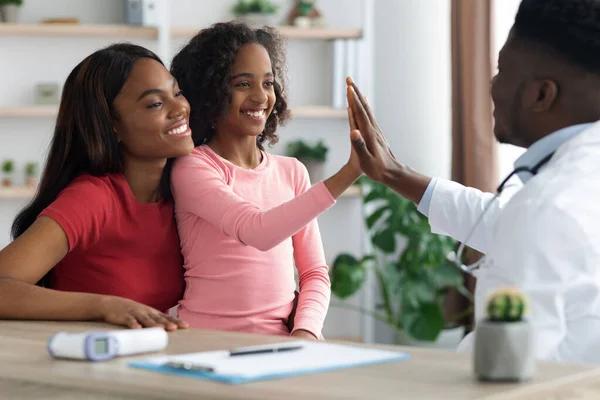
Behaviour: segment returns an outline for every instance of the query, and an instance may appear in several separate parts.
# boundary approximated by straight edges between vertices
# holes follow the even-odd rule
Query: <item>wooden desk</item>
[[[238,385],[230,385],[207,381],[159,374],[131,368],[125,365],[134,358],[117,359],[102,363],[53,360],[47,353],[46,342],[52,333],[60,330],[77,331],[115,328],[104,324],[37,322],[9,322],[0,322],[0,398],[89,399],[262,399],[287,399],[419,399],[538,399],[600,398],[600,367],[595,366],[556,364],[540,364],[538,375],[532,382],[520,384],[487,384],[476,382],[471,374],[471,360],[468,354],[418,348],[401,348],[412,355],[411,359],[398,362],[297,377]],[[171,332],[167,353],[174,354],[229,348],[239,346],[279,342],[288,338],[195,330]]]

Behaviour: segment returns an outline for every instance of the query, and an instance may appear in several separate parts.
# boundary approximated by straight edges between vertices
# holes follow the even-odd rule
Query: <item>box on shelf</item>
[[[164,0],[125,0],[125,22],[130,25],[136,25],[150,27],[155,27],[159,25],[160,15],[165,12]]]

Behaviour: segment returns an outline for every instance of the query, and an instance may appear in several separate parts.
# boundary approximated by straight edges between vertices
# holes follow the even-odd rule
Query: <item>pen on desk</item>
[[[239,356],[259,354],[275,353],[289,351],[298,350],[302,348],[302,346],[287,346],[267,348],[251,349],[247,349],[231,350],[230,355],[231,357],[235,356]]]

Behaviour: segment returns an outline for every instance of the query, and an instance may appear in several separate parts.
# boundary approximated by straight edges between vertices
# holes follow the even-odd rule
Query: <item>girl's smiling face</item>
[[[216,126],[217,135],[221,132],[228,134],[241,135],[257,137],[263,133],[267,119],[273,110],[276,99],[274,84],[275,78],[273,72],[269,55],[266,49],[259,44],[246,44],[240,48],[235,57],[231,72],[231,101],[224,113],[218,120]]]

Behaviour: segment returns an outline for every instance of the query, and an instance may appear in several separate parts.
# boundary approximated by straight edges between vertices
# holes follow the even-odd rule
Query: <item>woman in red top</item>
[[[190,154],[194,146],[188,126],[189,106],[173,77],[155,54],[144,48],[129,44],[117,44],[95,52],[75,67],[66,80],[52,142],[38,192],[33,200],[15,219],[12,230],[14,241],[0,252],[0,319],[100,320],[133,328],[161,326],[168,330],[187,327],[185,323],[165,313],[182,298],[184,287],[182,260],[173,213],[167,159]]]

